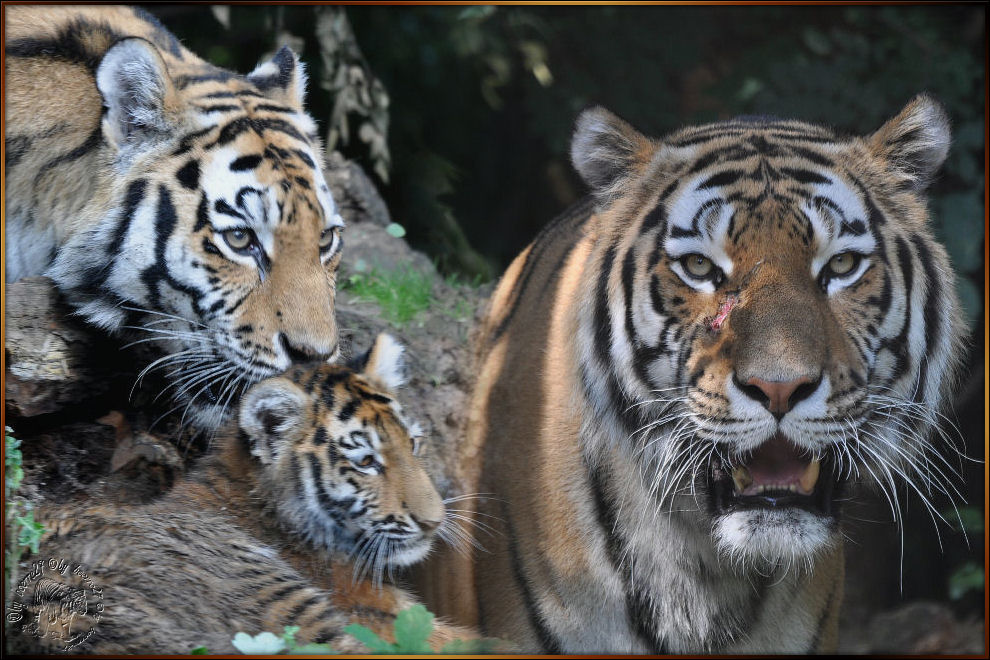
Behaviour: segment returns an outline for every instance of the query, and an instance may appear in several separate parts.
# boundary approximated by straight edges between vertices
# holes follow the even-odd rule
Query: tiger
[[[438,609],[534,653],[799,653],[835,651],[843,585],[842,502],[854,484],[872,485],[897,507],[895,489],[903,480],[927,503],[934,492],[954,493],[952,465],[937,449],[952,438],[936,424],[953,383],[964,330],[947,253],[929,228],[925,189],[949,152],[949,119],[936,99],[921,93],[871,135],[847,135],[818,124],[769,116],[747,116],[679,129],[660,139],[648,138],[605,108],[589,108],[578,117],[569,150],[574,168],[591,190],[589,197],[548,225],[508,267],[490,300],[478,341],[478,375],[460,458],[467,483],[492,496],[477,508],[500,531],[470,563],[441,570],[457,580],[437,589]]]
[[[37,557],[72,567],[50,576],[70,590],[101,589],[103,609],[98,618],[95,603],[75,625],[73,652],[112,654],[147,652],[186,653],[201,645],[213,652],[236,652],[232,644],[236,632],[281,634],[285,626],[297,626],[296,643],[329,643],[336,651],[367,651],[343,631],[350,622],[362,624],[389,640],[397,613],[417,603],[412,595],[385,577],[424,558],[437,538],[449,539],[454,521],[420,461],[422,439],[419,427],[408,419],[393,393],[405,379],[404,347],[388,334],[381,334],[369,351],[346,364],[295,365],[286,374],[254,384],[243,396],[235,425],[227,425],[210,451],[163,496],[149,504],[121,504],[104,499],[73,504],[45,504],[35,516],[46,527]],[[474,638],[470,630],[438,622],[428,641],[437,650],[452,640]],[[17,643],[30,651],[56,650],[43,645],[66,642],[20,632]],[[13,608],[27,622],[31,613],[27,602]]]
[[[114,6],[5,6],[5,280],[10,283],[26,276],[48,275],[79,316],[97,328],[159,347],[164,356],[152,368],[169,371],[166,389],[201,430],[216,430],[224,423],[243,388],[301,362],[339,359],[335,290],[344,222],[322,172],[323,152],[316,124],[303,108],[307,73],[295,53],[285,46],[246,77],[212,66],[189,51],[144,9]]]

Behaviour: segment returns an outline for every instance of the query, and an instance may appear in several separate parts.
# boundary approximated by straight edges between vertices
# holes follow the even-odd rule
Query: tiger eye
[[[706,278],[712,274],[715,268],[714,264],[710,259],[699,254],[691,254],[682,258],[681,262],[686,272],[693,277],[700,279]]]
[[[337,228],[332,228],[324,230],[321,234],[319,241],[319,245],[320,249],[326,249],[333,243]]]
[[[246,250],[252,243],[254,238],[253,234],[250,230],[238,228],[222,231],[222,235],[225,241],[233,250],[240,251]]]
[[[841,276],[850,273],[855,267],[858,260],[853,252],[843,252],[832,257],[828,262],[828,266],[832,274]]]
[[[374,462],[374,458],[370,455],[366,455],[362,460],[358,462],[358,467],[369,467]]]

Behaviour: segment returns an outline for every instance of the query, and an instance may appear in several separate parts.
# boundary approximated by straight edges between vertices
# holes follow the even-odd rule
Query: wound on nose
[[[731,311],[739,301],[738,295],[734,294],[729,294],[726,298],[720,305],[716,315],[707,319],[707,323],[708,327],[711,332],[719,332],[722,326],[728,318]]]

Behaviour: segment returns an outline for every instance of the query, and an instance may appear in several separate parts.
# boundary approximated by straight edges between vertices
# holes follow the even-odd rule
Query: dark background
[[[367,63],[390,95],[388,142],[392,159],[388,182],[376,179],[395,221],[406,227],[408,241],[431,256],[441,270],[479,281],[495,278],[545,223],[584,193],[567,159],[568,138],[576,115],[588,105],[603,104],[647,134],[658,136],[682,125],[746,114],[768,114],[822,122],[851,133],[871,133],[921,90],[932,92],[944,103],[953,122],[953,147],[943,171],[930,190],[934,230],[949,250],[973,335],[961,384],[951,414],[960,427],[958,443],[968,456],[984,459],[984,140],[986,81],[985,6],[967,5],[863,7],[349,7],[345,10]],[[969,548],[957,528],[932,520],[916,496],[907,496],[902,588],[898,583],[899,536],[890,522],[850,521],[855,554],[885,553],[870,560],[889,577],[870,597],[879,608],[913,597],[948,601],[960,615],[983,615],[983,463],[961,461],[968,504],[960,510],[969,530]],[[313,7],[231,7],[228,28],[205,6],[148,6],[191,50],[219,65],[246,73],[276,48],[277,34],[297,36],[313,82],[322,76]],[[311,83],[307,105],[325,130],[333,98]],[[366,145],[355,138],[341,151],[374,170]],[[950,521],[957,519],[949,502],[935,500]]]

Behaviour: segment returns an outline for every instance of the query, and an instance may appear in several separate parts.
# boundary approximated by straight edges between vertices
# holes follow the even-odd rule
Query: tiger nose
[[[437,519],[425,519],[412,515],[413,521],[420,527],[423,532],[433,532],[441,524],[441,520]]]
[[[778,421],[800,401],[809,397],[817,389],[821,382],[821,377],[814,380],[808,377],[802,377],[788,381],[767,381],[753,376],[744,384],[736,380],[737,385],[743,393],[759,402],[765,407],[776,417]]]
[[[330,360],[332,356],[336,353],[336,345],[328,351],[308,344],[291,341],[285,333],[279,333],[279,343],[283,351],[289,359],[291,363],[297,364],[317,361],[324,362]]]

